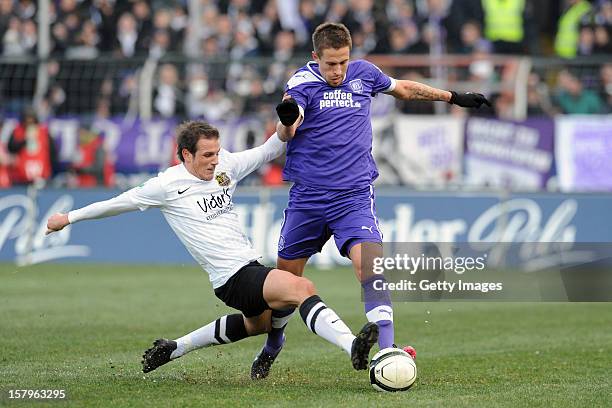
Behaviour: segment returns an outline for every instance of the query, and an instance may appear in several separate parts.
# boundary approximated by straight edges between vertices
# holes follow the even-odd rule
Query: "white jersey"
[[[241,228],[232,200],[238,182],[263,164],[283,154],[285,144],[274,134],[267,142],[256,148],[233,154],[223,149],[219,155],[219,163],[216,168],[214,178],[210,181],[201,180],[193,175],[181,164],[169,168],[140,186],[132,189],[112,199],[92,204],[86,207],[70,212],[68,216],[71,223],[87,219],[100,218],[138,209],[142,211],[155,206],[160,209],[168,223],[193,257],[209,275],[213,288],[217,288],[226,283],[229,278],[245,265],[262,257],[254,249],[248,238]]]

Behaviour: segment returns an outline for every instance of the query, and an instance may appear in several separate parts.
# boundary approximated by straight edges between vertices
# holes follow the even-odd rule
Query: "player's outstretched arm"
[[[140,209],[143,210],[151,206],[158,206],[163,204],[163,194],[157,178],[153,178],[141,186],[132,189],[108,200],[96,202],[79,209],[73,210],[66,214],[61,213],[57,213],[48,218],[47,225],[47,229],[46,234],[58,231],[70,224],[80,221],[110,217],[116,215]]]
[[[438,89],[418,82],[406,80],[397,80],[394,90],[388,93],[399,99],[410,100],[443,101],[463,107],[470,108],[478,108],[484,104],[491,107],[491,103],[482,94],[476,93],[460,93]]]

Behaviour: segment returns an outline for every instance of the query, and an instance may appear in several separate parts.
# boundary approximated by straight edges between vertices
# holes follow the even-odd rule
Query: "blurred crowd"
[[[342,22],[352,31],[356,57],[371,53],[383,54],[458,53],[469,53],[477,49],[498,53],[531,54],[546,54],[541,45],[540,36],[555,36],[554,50],[558,55],[569,57],[611,53],[610,32],[612,28],[612,2],[608,0],[563,0],[559,1],[505,0],[200,0],[195,11],[199,13],[195,32],[189,32],[189,12],[194,8],[189,0],[55,0],[50,2],[48,17],[52,35],[51,55],[76,59],[88,59],[111,54],[117,57],[150,56],[158,58],[169,52],[236,58],[255,56],[272,56],[285,60],[295,53],[310,52],[310,35],[317,25],[325,21]],[[38,14],[36,0],[0,0],[0,51],[3,56],[36,55]]]
[[[102,116],[122,114],[139,110],[138,89],[142,86],[143,58],[156,62],[150,77],[153,83],[152,112],[160,116],[223,118],[267,111],[282,92],[287,77],[308,58],[311,49],[310,36],[317,25],[325,21],[343,22],[351,31],[353,38],[353,58],[369,55],[467,54],[480,61],[492,54],[555,55],[571,58],[594,55],[611,55],[612,0],[565,0],[561,1],[499,0],[203,0],[197,2],[186,0],[57,0],[50,2],[48,16],[51,36],[47,91],[37,109],[43,118],[51,115],[95,113]],[[36,55],[37,49],[37,0],[0,0],[0,52],[4,56]],[[542,107],[542,113],[567,112],[569,104],[558,102],[557,97],[578,92],[569,85],[568,76],[560,74],[535,85],[535,89],[553,86],[549,109]],[[595,94],[597,100],[588,104],[588,113],[608,112],[610,93]],[[597,82],[572,72],[589,92],[595,84],[608,90],[606,67]],[[479,77],[496,74],[485,62],[471,65],[469,75]],[[406,112],[429,113],[431,106],[414,107],[408,103]],[[415,71],[402,74],[417,79],[432,73]],[[262,62],[242,63],[249,57],[273,58]],[[176,62],[179,56],[186,56],[202,63]],[[504,115],[503,94],[497,114]]]
[[[286,59],[297,53],[310,52],[310,35],[315,27],[323,21],[342,22],[352,31],[356,57],[370,53],[383,54],[419,54],[431,52],[468,53],[478,49],[505,54],[546,54],[541,45],[540,36],[552,35],[557,38],[543,38],[544,42],[554,41],[554,52],[565,57],[611,53],[612,5],[611,0],[563,0],[558,2],[523,0],[199,0],[195,10],[199,15],[195,32],[189,32],[189,12],[194,7],[189,0],[56,0],[50,2],[48,16],[52,36],[51,55],[69,58],[88,59],[111,54],[118,57],[149,56],[158,58],[169,52],[204,55],[214,51],[216,56],[238,58],[253,56],[270,56]],[[0,51],[3,56],[35,55],[37,42],[37,0],[0,0]],[[543,15],[549,23],[555,10],[559,16],[552,30],[537,20]]]
[[[312,31],[324,21],[342,22],[351,30],[353,41],[352,58],[374,55],[392,56],[456,54],[470,56],[472,63],[455,72],[443,71],[450,81],[465,81],[494,100],[494,111],[487,112],[502,118],[513,118],[514,89],[488,92],[486,85],[494,78],[501,81],[515,77],[517,67],[510,64],[499,69],[487,60],[492,55],[556,56],[575,61],[585,57],[603,56],[604,63],[588,69],[532,69],[527,86],[528,115],[585,114],[610,113],[612,109],[612,63],[604,62],[612,53],[612,0],[208,0],[52,0],[46,15],[50,29],[49,55],[44,66],[48,75],[43,94],[36,102],[36,119],[43,126],[47,118],[59,115],[77,115],[101,118],[123,115],[137,116],[146,101],[142,89],[152,89],[149,102],[153,116],[203,118],[213,121],[256,115],[260,116],[267,135],[274,130],[274,106],[282,94],[286,81],[295,70],[310,58]],[[0,54],[4,65],[0,72],[0,96],[4,111],[21,112],[33,100],[36,69],[27,75],[23,69],[9,69],[12,59],[38,55],[38,23],[41,19],[37,0],[0,0]],[[388,72],[396,77],[426,82],[442,70],[441,66]],[[83,151],[87,163],[74,165],[73,174],[83,174],[94,162],[97,176],[104,178],[105,161],[92,152]],[[399,110],[406,113],[432,114],[437,112],[433,103],[398,103]],[[83,143],[92,151],[100,150],[97,136],[83,130]],[[15,156],[25,144],[13,141],[7,154]],[[42,133],[24,132],[35,139],[46,140],[45,128]],[[28,91],[15,97],[14,87],[27,87]],[[50,172],[51,159],[41,171]]]

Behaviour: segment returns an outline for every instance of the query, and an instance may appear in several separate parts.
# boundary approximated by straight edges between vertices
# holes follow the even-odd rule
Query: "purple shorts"
[[[320,251],[329,238],[333,235],[337,247],[342,256],[348,256],[350,250],[356,243],[367,242],[382,243],[382,235],[376,215],[374,188],[370,185],[364,188],[349,190],[330,190],[313,188],[295,184],[291,189],[289,195],[289,202],[285,212],[278,245],[278,257],[289,260],[303,258],[307,258]]]

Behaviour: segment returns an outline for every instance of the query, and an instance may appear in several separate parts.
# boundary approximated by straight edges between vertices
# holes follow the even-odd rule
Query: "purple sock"
[[[289,309],[287,310],[272,310],[272,330],[268,334],[265,346],[266,351],[271,354],[275,354],[280,350],[284,343],[284,329],[295,310],[296,309]]]
[[[365,311],[368,320],[377,324],[379,328],[379,335],[378,342],[380,350],[394,345],[394,336],[393,313],[392,305],[388,291],[380,291],[373,288],[380,287],[380,284],[374,285],[375,281],[385,281],[384,276],[374,276],[362,282],[363,295]]]
[[[393,321],[387,320],[380,320],[376,322],[379,328],[379,336],[378,340],[379,348],[382,349],[392,347],[394,346],[394,326]]]

